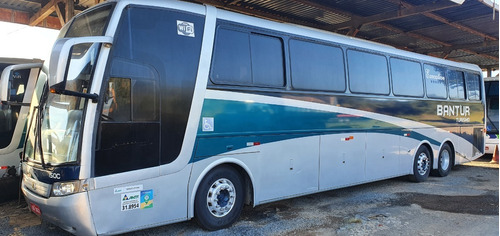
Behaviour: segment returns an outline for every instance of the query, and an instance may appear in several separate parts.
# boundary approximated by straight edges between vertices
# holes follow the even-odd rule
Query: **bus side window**
[[[447,76],[448,82],[448,87],[450,99],[455,100],[464,100],[465,98],[465,87],[464,76],[463,72],[451,70],[448,70]]]
[[[156,99],[156,88],[158,85],[155,80],[148,80],[143,79],[139,80],[133,80],[132,99],[132,120],[137,121],[158,121],[158,105]]]
[[[347,52],[348,64],[349,85],[351,92],[355,93],[387,95],[390,93],[389,87],[389,83],[388,66],[386,58],[381,55],[366,52],[349,49]]]
[[[470,73],[466,73],[466,75],[467,91],[469,100],[476,101],[480,100],[481,99],[480,92],[480,84],[479,75]]]
[[[290,50],[291,70],[292,84],[294,89],[301,90],[329,91],[340,92],[344,92],[346,88],[343,52],[341,48],[329,45],[293,39],[289,43]]]
[[[109,78],[108,88],[106,92],[106,97],[104,102],[102,114],[104,115],[104,119],[117,122],[121,122],[130,121],[131,119],[130,102],[131,104],[131,80],[123,78]]]
[[[390,58],[391,67],[391,71],[393,86],[393,93],[398,96],[419,97],[423,97],[424,93],[423,84],[423,80],[422,71],[420,63],[396,58]]]
[[[132,78],[110,77],[103,101],[103,105],[96,154],[95,176],[100,176],[145,168],[156,166],[159,164],[159,138],[160,126],[158,120],[158,113],[156,85],[156,81],[151,79],[136,78],[132,72]]]
[[[447,97],[446,80],[445,76],[446,72],[446,69],[441,67],[425,64],[424,67],[424,73],[426,84],[427,96],[430,98],[442,99],[446,99],[448,96]]]
[[[231,85],[280,88],[285,86],[285,77],[283,43],[281,38],[267,35],[245,32],[221,28],[217,32],[216,41],[214,49],[213,62],[210,79],[214,84],[221,85]]]
[[[24,70],[19,70],[11,72],[13,73],[12,79],[10,82],[10,96],[9,100],[12,102],[16,102],[21,103],[23,102],[24,95],[24,91],[28,81],[31,69],[22,69]]]

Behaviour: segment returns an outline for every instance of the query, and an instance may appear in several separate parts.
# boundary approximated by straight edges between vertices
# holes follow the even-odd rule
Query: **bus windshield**
[[[26,144],[25,154],[29,159],[49,165],[57,165],[76,162],[81,135],[83,119],[83,111],[86,106],[87,99],[75,96],[51,93],[46,93],[46,95],[42,98],[38,107],[33,113],[32,118],[35,124],[30,125],[28,137]],[[85,93],[89,90],[99,51],[100,43],[84,43],[73,46],[67,70],[66,84],[65,89],[72,92]],[[70,25],[65,27],[65,33],[59,35],[66,37],[97,36],[103,36],[105,31],[112,5],[106,5],[102,7],[85,13],[76,17]]]

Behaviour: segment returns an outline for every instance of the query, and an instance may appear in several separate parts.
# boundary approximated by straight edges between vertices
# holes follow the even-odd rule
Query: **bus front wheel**
[[[451,148],[448,144],[444,144],[439,154],[438,163],[438,169],[432,171],[432,175],[434,176],[443,177],[447,176],[450,172],[453,165],[453,161]]]
[[[201,182],[195,196],[195,218],[197,222],[202,228],[212,231],[228,227],[234,223],[239,217],[243,207],[244,193],[243,184],[241,176],[234,168],[227,166],[221,166],[209,172]]]
[[[427,147],[423,146],[419,146],[421,147],[417,150],[414,160],[413,167],[413,175],[409,176],[411,181],[416,182],[421,182],[426,181],[430,173],[432,167],[431,164],[431,156],[429,151]]]

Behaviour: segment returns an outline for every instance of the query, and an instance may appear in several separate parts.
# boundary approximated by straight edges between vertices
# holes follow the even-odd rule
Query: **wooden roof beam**
[[[381,27],[392,31],[398,33],[404,34],[410,37],[420,39],[434,43],[438,45],[441,45],[445,47],[452,47],[453,45],[448,43],[437,40],[429,37],[414,33],[410,32],[405,32],[392,26],[380,23],[376,23],[378,27]],[[467,53],[495,60],[495,61],[499,61],[499,58],[497,57],[486,54],[479,53],[468,49],[462,48],[458,48],[455,50],[461,50]]]
[[[29,23],[30,26],[34,26],[39,24],[41,22],[56,10],[56,5],[62,0],[52,0],[44,6],[36,13],[30,18]]]
[[[451,44],[440,41],[429,37],[414,33],[408,33],[402,30],[390,25],[382,23],[373,23],[375,26],[389,30],[395,32],[399,34],[404,34],[410,37],[426,40],[439,45],[446,46],[451,46]],[[352,17],[353,18],[361,19],[364,18],[354,14],[337,9],[332,9],[331,7],[327,7],[323,5],[316,2],[313,2],[309,0],[292,0],[294,1],[309,5],[310,2],[311,6],[328,11],[334,11],[334,13]],[[351,29],[349,34],[357,33],[356,30],[360,27],[351,26],[350,29]],[[329,27],[324,27],[321,29],[332,31],[337,31]],[[398,0],[387,0],[392,2],[395,1],[400,1]]]
[[[61,10],[59,4],[55,4],[55,10],[57,14],[57,16],[62,27],[63,25],[64,27],[65,22],[66,23]]]
[[[405,35],[410,37],[424,40],[438,45],[445,46],[452,46],[451,44],[432,38],[419,34],[411,32],[406,32],[393,26],[382,23],[375,23],[374,25],[380,28],[383,28],[396,33]]]
[[[426,53],[439,52],[451,50],[470,49],[472,48],[488,46],[498,45],[499,41],[498,40],[496,41],[486,41],[478,43],[464,44],[459,44],[451,46],[443,47],[428,49],[424,49],[415,51],[415,52],[420,53]]]
[[[497,62],[499,62],[499,58],[496,56],[488,55],[490,54],[478,53],[477,52],[467,49],[457,49],[463,51],[470,54],[479,56],[487,58],[493,60]]]
[[[378,22],[380,23],[371,23],[378,27],[384,28],[397,33],[407,35],[407,36],[423,40],[447,47],[451,47],[452,45],[448,43],[435,39],[419,34],[411,32],[406,32],[393,26]],[[353,14],[338,9],[332,9],[331,7],[327,7],[323,5],[318,3],[314,3],[309,0],[292,0],[304,4],[309,5],[315,7],[329,11],[334,10],[334,13],[352,17],[353,18],[363,18]],[[487,58],[492,59],[499,61],[499,58],[486,54],[482,54],[466,49],[459,49],[470,54],[476,55]],[[357,27],[353,26],[352,27],[348,34],[357,34]],[[400,0],[386,0],[398,4],[407,4]],[[325,30],[334,31],[330,27],[321,27]],[[413,7],[412,5],[407,5],[406,8]]]
[[[481,37],[489,40],[496,41],[498,40],[498,38],[491,36],[487,34],[483,33],[464,25],[454,22],[452,22],[444,18],[433,13],[424,13],[422,14],[430,18],[441,22],[449,25],[453,27],[461,30]]]
[[[338,8],[333,8],[329,6],[319,3],[317,2],[319,1],[309,0],[292,0],[292,1],[305,5],[328,11],[336,14],[345,16],[355,20],[360,20],[363,18],[359,16],[352,14],[352,13],[337,9]]]
[[[421,14],[425,16],[435,20],[449,25],[453,27],[461,30],[481,37],[487,39],[494,41],[498,40],[498,38],[489,35],[459,23],[453,22],[449,20],[434,13],[427,12]],[[385,0],[395,4],[399,4],[405,7],[409,8],[415,6],[401,0]]]
[[[233,5],[229,5],[228,2],[223,2],[216,0],[187,0],[189,1],[213,5],[217,7],[229,9],[246,14],[265,18],[276,21],[288,22],[311,27],[331,31],[333,31],[329,25],[320,25],[312,23],[306,19],[297,20],[297,16],[285,16],[282,14],[274,14],[262,11],[253,7]],[[434,39],[417,33],[407,32],[392,26],[382,23],[371,23],[375,26],[387,29],[394,32],[430,42],[447,47],[452,46],[451,44]],[[332,8],[309,0],[291,0],[299,3],[315,7],[326,11],[330,11],[336,14],[358,19],[363,18],[357,15],[337,9]],[[492,55],[482,54],[468,50],[462,50],[468,53],[481,56],[486,57],[491,59]],[[360,29],[358,28],[352,28],[351,33],[354,34]],[[394,0],[387,0],[392,1]]]
[[[357,26],[391,20],[429,12],[458,6],[460,5],[455,4],[451,4],[448,2],[440,2],[436,3],[433,3],[402,9],[396,11],[386,12],[367,17],[351,19],[352,20],[342,23],[331,26],[339,30],[348,28],[353,26]]]

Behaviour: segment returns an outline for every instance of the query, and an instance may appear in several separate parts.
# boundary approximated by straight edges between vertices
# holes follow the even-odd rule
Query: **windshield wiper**
[[[29,128],[28,126],[26,137],[27,137],[24,143],[24,149],[22,153],[23,153],[23,155],[21,159],[23,163],[24,162],[27,161],[26,152],[26,148],[28,144],[29,141],[30,143],[30,139],[29,136],[32,129],[31,129],[33,124],[33,120],[35,116],[36,115],[31,114],[31,115],[29,123]],[[33,108],[36,109],[36,110],[38,114],[38,106],[37,106]],[[35,135],[35,143],[36,141],[36,133]],[[32,111],[35,112],[35,110]]]
[[[45,88],[42,93],[42,95],[39,102],[37,116],[36,124],[35,145],[35,154],[36,152],[37,148],[40,154],[41,164],[43,169],[46,169],[46,165],[45,163],[42,145],[41,136],[42,120],[43,116],[42,114],[44,105],[48,96],[47,95],[47,91]]]

